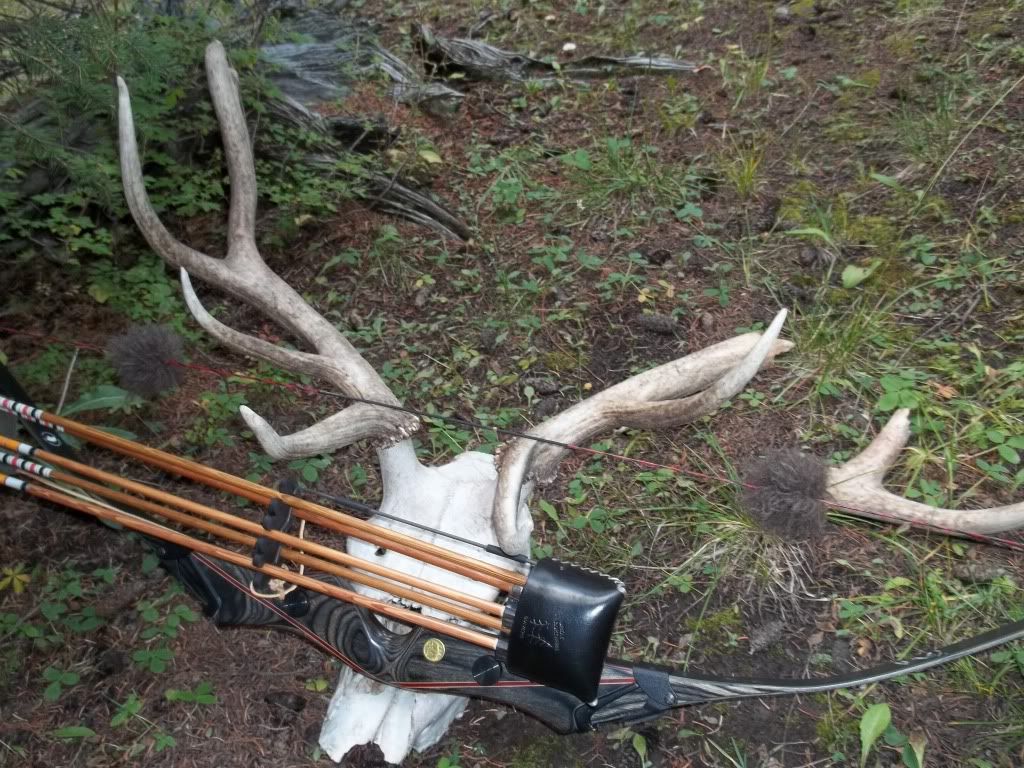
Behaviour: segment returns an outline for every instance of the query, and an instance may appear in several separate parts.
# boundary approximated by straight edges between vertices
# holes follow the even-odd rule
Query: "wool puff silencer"
[[[818,458],[803,453],[794,447],[773,451],[750,465],[744,477],[745,488],[742,501],[745,512],[764,530],[785,539],[804,539],[819,536],[826,532],[827,524],[825,505],[822,500],[826,492],[827,473],[824,465]]]
[[[181,384],[185,377],[185,370],[181,363],[183,355],[183,344],[181,338],[169,327],[162,325],[135,326],[124,333],[109,340],[106,349],[108,358],[117,373],[120,387],[143,397],[154,397]]]

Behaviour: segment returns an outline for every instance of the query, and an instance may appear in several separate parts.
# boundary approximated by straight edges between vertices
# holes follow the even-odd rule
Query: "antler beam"
[[[828,473],[828,493],[835,502],[858,516],[889,521],[894,517],[908,522],[979,534],[992,534],[1024,527],[1024,502],[991,508],[972,510],[944,509],[906,499],[888,491],[883,486],[884,478],[908,440],[910,434],[909,409],[899,409],[864,451],[838,468],[831,468]]]
[[[119,145],[124,187],[130,211],[148,243],[165,261],[182,269],[182,284],[187,304],[199,324],[222,343],[242,353],[263,358],[287,369],[328,381],[345,394],[397,406],[399,402],[381,378],[341,333],[266,265],[257,249],[255,235],[257,191],[253,154],[238,89],[237,74],[230,68],[223,45],[215,41],[206,48],[206,66],[209,88],[221,130],[231,186],[227,256],[216,260],[180,242],[168,231],[153,208],[146,192],[127,85],[118,77]],[[332,451],[364,438],[375,438],[385,445],[402,440],[418,428],[418,418],[406,413],[357,403],[289,437],[280,435],[263,419],[245,406],[240,411],[266,452],[274,458],[294,458]],[[315,354],[286,349],[229,328],[206,313],[192,287],[188,272],[258,308],[315,349]]]
[[[740,392],[765,362],[790,349],[793,343],[777,340],[787,313],[781,310],[764,333],[750,333],[735,337],[630,378],[573,406],[530,431],[530,436],[574,445],[587,442],[597,435],[620,426],[635,428],[665,428],[687,424],[713,412],[723,403]],[[524,483],[549,480],[568,451],[560,447],[520,437],[502,451],[493,514],[501,545],[509,552],[524,552],[533,526],[529,511],[521,501]]]

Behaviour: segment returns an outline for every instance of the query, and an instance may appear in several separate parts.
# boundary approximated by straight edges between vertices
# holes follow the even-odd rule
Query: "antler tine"
[[[972,510],[960,510],[939,508],[907,499],[885,490],[883,483],[884,478],[908,440],[910,434],[909,409],[897,410],[884,427],[864,451],[839,467],[830,469],[828,476],[828,493],[842,507],[851,507],[858,516],[890,521],[894,517],[907,522],[928,525],[970,533],[985,534],[999,533],[1024,526],[1024,502],[991,508]]]
[[[792,348],[792,342],[777,340],[787,313],[781,310],[764,333],[750,333],[735,337],[630,378],[573,406],[530,431],[529,435],[570,444],[584,443],[601,433],[620,426],[635,428],[662,428],[684,425],[713,412],[725,401],[739,393],[765,362]],[[529,480],[545,481],[553,475],[567,450],[520,437],[502,451],[492,514],[500,543],[508,552],[521,552],[526,548],[532,524],[528,511],[522,501],[524,485]]]
[[[275,458],[295,458],[330,452],[363,439],[370,439],[381,436],[381,409],[367,404],[356,403],[309,427],[287,436],[281,436],[261,417],[245,405],[240,407],[240,414],[255,435],[267,454]],[[349,389],[341,383],[347,378],[346,369],[323,356],[285,348],[237,331],[221,323],[209,314],[196,295],[187,272],[183,268],[180,274],[184,299],[195,320],[206,332],[229,347],[266,360],[287,370],[332,381],[345,390]],[[404,438],[412,432],[399,428],[394,439]],[[395,411],[384,411],[389,415]]]
[[[153,209],[145,189],[128,89],[122,78],[118,78],[119,144],[124,189],[131,213],[150,246],[169,263],[182,269],[182,283],[186,301],[195,319],[213,336],[232,349],[269,360],[287,369],[328,380],[347,395],[394,405],[400,404],[386,384],[338,330],[265,264],[255,244],[256,178],[251,147],[235,73],[229,66],[223,46],[215,40],[206,49],[206,66],[211,98],[219,121],[231,184],[231,200],[228,222],[228,251],[225,259],[216,259],[189,247],[172,236]],[[268,454],[275,458],[294,458],[334,450],[362,438],[375,437],[388,444],[404,438],[418,429],[418,419],[409,414],[358,403],[294,435],[281,436],[251,410],[242,408],[242,415]],[[189,272],[256,307],[314,348],[314,354],[285,349],[234,330],[213,319],[202,306],[191,285]]]

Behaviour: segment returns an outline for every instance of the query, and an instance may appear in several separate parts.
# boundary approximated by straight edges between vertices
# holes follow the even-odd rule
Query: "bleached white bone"
[[[381,511],[487,544],[498,543],[490,515],[496,477],[492,455],[466,451],[444,466],[428,468],[420,463],[409,440],[378,452],[384,490]],[[464,698],[445,695],[416,693],[385,687],[348,670],[342,674],[321,731],[320,743],[332,758],[338,761],[355,745],[371,742],[378,744],[388,762],[401,762],[410,749],[423,750],[435,743],[467,705]],[[488,600],[497,597],[496,589],[390,551],[378,556],[376,546],[350,538],[346,547],[349,553]],[[427,540],[509,569],[510,561],[384,518],[371,518],[374,522]],[[354,588],[370,596],[388,598],[378,591],[358,586]],[[433,611],[424,607],[425,614],[440,615]]]
[[[895,412],[881,431],[862,452],[839,467],[828,470],[828,494],[847,511],[860,516],[888,521],[895,518],[903,521],[969,533],[992,534],[1024,527],[1024,502],[1002,506],[972,510],[945,509],[913,501],[887,491],[883,486],[884,477],[905,446],[910,434],[909,409],[900,409]]]

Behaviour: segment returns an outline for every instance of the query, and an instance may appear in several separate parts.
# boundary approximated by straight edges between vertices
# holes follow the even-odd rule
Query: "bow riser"
[[[602,671],[597,703],[587,703],[570,694],[512,675],[499,665],[497,677],[482,684],[482,671],[494,669],[492,657],[475,645],[416,627],[403,635],[391,631],[367,610],[303,589],[289,596],[290,603],[279,605],[252,596],[243,589],[253,573],[229,564],[215,563],[199,555],[189,555],[189,567],[202,576],[203,583],[218,585],[215,595],[199,593],[179,565],[170,567],[207,605],[213,619],[222,625],[276,626],[298,632],[358,672],[382,683],[410,690],[454,694],[511,706],[532,716],[559,734],[588,732],[600,727],[633,724],[655,718],[680,707],[747,698],[817,693],[865,685],[920,672],[1024,637],[1024,621],[1016,622],[978,636],[914,658],[848,674],[819,679],[734,678],[712,675],[682,675],[668,668],[608,660]],[[339,579],[324,579],[342,585]]]
[[[485,651],[469,643],[420,628],[401,634],[391,631],[370,612],[327,596],[300,589],[290,594],[284,603],[255,597],[245,589],[256,573],[159,543],[158,550],[162,565],[179,579],[204,606],[204,610],[219,626],[270,626],[297,632],[359,673],[385,684],[410,690],[456,694],[512,706],[531,715],[561,734],[590,730],[589,707],[574,696],[504,672],[491,685],[477,683],[474,672],[480,673],[480,662],[492,659]],[[631,677],[609,666],[604,687],[632,683]],[[342,580],[326,576],[323,581],[347,587]]]

